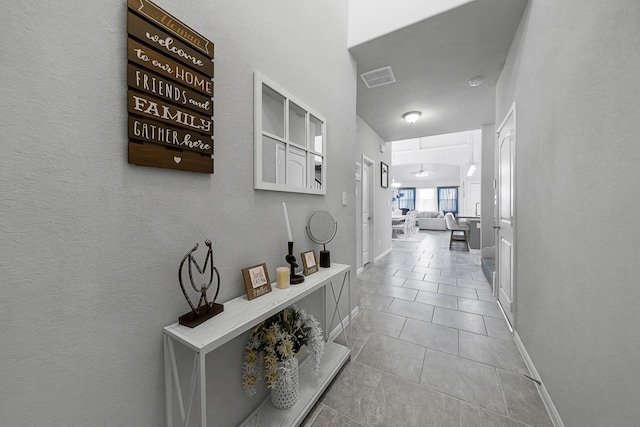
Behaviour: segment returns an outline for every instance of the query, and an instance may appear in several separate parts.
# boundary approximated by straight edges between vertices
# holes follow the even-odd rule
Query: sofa
[[[418,228],[421,230],[447,230],[447,227],[443,212],[420,211],[422,212],[418,212],[416,217],[417,221]]]

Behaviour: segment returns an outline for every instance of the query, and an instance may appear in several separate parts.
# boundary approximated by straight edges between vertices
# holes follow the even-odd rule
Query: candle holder
[[[295,274],[295,270],[298,266],[295,256],[293,254],[293,241],[288,241],[288,255],[286,255],[285,259],[288,264],[290,264],[290,284],[299,284],[304,282],[304,277],[300,275]]]

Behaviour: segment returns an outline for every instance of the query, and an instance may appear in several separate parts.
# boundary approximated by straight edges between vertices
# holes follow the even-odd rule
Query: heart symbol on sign
[[[175,163],[178,164],[180,163],[182,159],[180,158],[182,157],[175,157],[173,158]]]

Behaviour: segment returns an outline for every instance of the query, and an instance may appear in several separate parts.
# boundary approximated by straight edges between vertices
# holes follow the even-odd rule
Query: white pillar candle
[[[288,216],[285,202],[283,202],[284,213],[286,222],[288,237],[288,241],[291,242],[293,241],[290,227],[289,220]]]
[[[279,267],[276,269],[277,277],[277,287],[281,289],[283,289],[288,288],[290,284],[289,281],[289,277],[290,271],[289,267]]]

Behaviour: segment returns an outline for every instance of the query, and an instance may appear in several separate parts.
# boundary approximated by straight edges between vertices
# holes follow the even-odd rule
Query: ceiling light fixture
[[[477,76],[469,80],[469,86],[474,87],[480,86],[483,83],[484,77],[480,76]]]
[[[412,111],[404,114],[402,116],[408,123],[412,124],[416,122],[419,118],[421,116],[421,112],[417,111]]]

